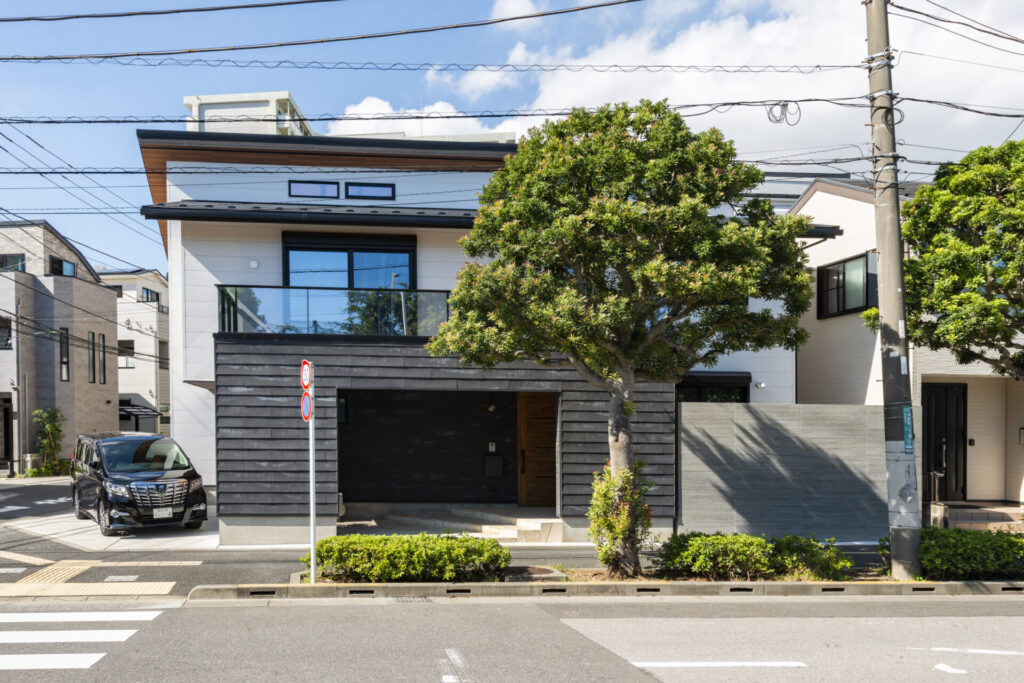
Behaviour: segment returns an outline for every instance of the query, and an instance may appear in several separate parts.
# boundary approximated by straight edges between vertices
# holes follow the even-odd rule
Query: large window
[[[286,234],[284,243],[286,267],[284,285],[292,287],[316,287],[370,289],[414,289],[415,237],[382,238],[340,235],[318,235]]]
[[[159,369],[169,369],[169,349],[168,342],[162,341],[158,341]]]
[[[22,253],[12,253],[10,254],[0,254],[0,270],[7,271],[25,271],[25,255]]]
[[[141,289],[141,302],[155,302],[159,303],[160,299],[160,294],[157,292],[147,288],[143,287]]]
[[[135,350],[135,344],[134,340],[118,340],[118,368],[132,368],[136,367]]]
[[[69,328],[60,328],[59,333],[59,373],[60,381],[70,381],[70,359],[69,336]]]
[[[13,348],[12,339],[12,322],[10,318],[6,317],[0,317],[0,349],[9,349]]]
[[[107,353],[106,345],[105,334],[99,334],[99,368],[100,384],[106,384],[106,351]]]
[[[877,304],[877,254],[870,252],[847,260],[820,267],[817,274],[818,306],[818,318],[824,318],[863,311]]]

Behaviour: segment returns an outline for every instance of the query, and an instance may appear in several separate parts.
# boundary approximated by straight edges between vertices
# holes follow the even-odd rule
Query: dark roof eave
[[[368,225],[405,227],[471,228],[476,215],[475,211],[457,210],[441,215],[437,212],[430,214],[403,213],[399,214],[359,212],[355,213],[316,213],[295,210],[241,209],[185,207],[170,205],[145,205],[139,211],[144,217],[152,219],[193,220],[216,222],[289,223],[332,225]]]

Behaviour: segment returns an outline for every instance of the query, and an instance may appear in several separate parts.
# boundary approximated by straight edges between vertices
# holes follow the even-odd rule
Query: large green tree
[[[905,262],[906,302],[910,340],[934,350],[949,349],[960,364],[981,361],[998,373],[1024,379],[1024,142],[1009,142],[999,147],[983,147],[968,153],[959,163],[941,166],[933,184],[920,187],[914,198],[904,206],[903,236],[912,256]]]
[[[567,119],[547,122],[529,133],[483,190],[479,214],[469,235],[461,241],[465,254],[481,260],[466,265],[450,298],[451,316],[428,346],[434,355],[458,354],[464,361],[486,367],[518,359],[531,359],[542,364],[567,363],[609,396],[608,441],[612,474],[633,465],[632,413],[637,382],[675,382],[696,365],[713,366],[723,353],[780,346],[794,349],[805,337],[797,322],[810,303],[809,277],[796,239],[809,227],[803,218],[775,215],[769,202],[742,196],[764,180],[761,171],[735,160],[735,147],[716,129],[696,133],[666,104],[645,101],[636,106],[608,105],[593,112],[575,109]],[[754,300],[771,300],[774,306],[748,305]]]

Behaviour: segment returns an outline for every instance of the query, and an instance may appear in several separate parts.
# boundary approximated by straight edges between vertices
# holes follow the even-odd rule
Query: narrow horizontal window
[[[354,198],[357,199],[374,199],[395,200],[395,184],[350,182],[345,182],[345,195],[346,199]]]
[[[291,180],[289,183],[289,197],[335,198],[339,198],[339,183],[331,181],[299,181]]]

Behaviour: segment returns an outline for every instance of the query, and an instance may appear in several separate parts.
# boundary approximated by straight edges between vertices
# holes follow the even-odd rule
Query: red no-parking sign
[[[301,400],[301,411],[302,417],[305,422],[309,422],[313,411],[313,403],[309,391],[304,391]]]

